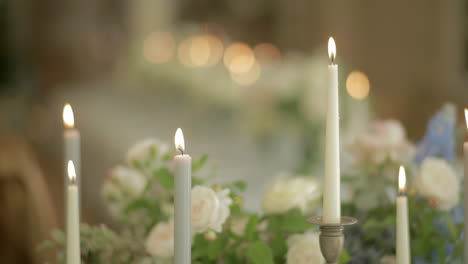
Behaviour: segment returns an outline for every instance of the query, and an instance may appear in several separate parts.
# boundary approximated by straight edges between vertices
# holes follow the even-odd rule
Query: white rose
[[[388,120],[384,121],[373,121],[366,130],[356,138],[355,142],[351,145],[349,150],[357,162],[364,162],[381,163],[387,158],[396,163],[404,163],[410,160],[414,154],[414,146],[408,141],[404,127],[399,121],[393,120]]]
[[[126,161],[129,166],[133,166],[135,161],[143,162],[148,160],[152,151],[156,149],[156,159],[161,157],[169,152],[169,148],[168,145],[156,139],[148,138],[137,143],[130,148],[127,153],[126,157]]]
[[[459,200],[459,181],[453,168],[443,159],[435,158],[430,157],[423,161],[419,172],[415,178],[415,187],[419,193],[429,199],[434,199],[442,210],[450,210],[458,204]]]
[[[396,257],[393,255],[387,255],[383,257],[382,256],[380,263],[381,264],[394,264],[398,263],[396,261]]]
[[[302,177],[292,178],[285,178],[279,177],[266,192],[263,199],[262,206],[263,212],[266,214],[279,214],[284,213],[294,208],[297,208],[306,213],[311,211],[320,199],[322,194],[319,182],[315,179]]]
[[[131,198],[138,196],[144,189],[146,184],[146,180],[145,176],[138,171],[134,169],[121,166],[117,166],[110,172],[109,176],[104,183],[103,192],[104,197],[108,199],[118,199],[126,197]]]
[[[159,223],[155,226],[154,226],[146,240],[146,251],[153,256],[158,257],[164,258],[168,258],[173,257],[174,253],[174,224],[172,219],[166,223],[164,222]]]
[[[117,218],[121,216],[126,205],[126,202],[138,196],[143,190],[146,184],[146,180],[145,176],[135,169],[119,166],[111,170],[109,175],[103,183],[102,194],[104,198],[108,203],[108,208],[112,216],[117,217]]]
[[[308,232],[304,234],[292,235],[288,240],[287,264],[311,264],[309,263],[317,264],[321,264],[326,263],[321,253],[319,242],[319,235],[316,233]]]
[[[202,233],[211,230],[218,232],[222,232],[222,226],[229,216],[230,214],[230,205],[232,204],[232,200],[229,196],[229,189],[224,189],[218,192],[217,192],[210,188],[203,186],[194,186],[191,193],[192,197],[192,225],[194,233]]]

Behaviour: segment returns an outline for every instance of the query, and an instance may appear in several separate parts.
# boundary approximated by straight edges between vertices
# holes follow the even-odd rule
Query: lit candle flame
[[[182,128],[178,128],[175,134],[175,146],[177,150],[183,154],[185,150],[185,146],[183,133],[181,129]]]
[[[328,43],[328,51],[329,57],[332,63],[334,63],[336,56],[336,45],[334,40],[333,37],[330,37]]]
[[[63,119],[65,127],[69,128],[73,128],[74,126],[74,116],[73,111],[71,105],[67,103],[64,107],[63,110]]]
[[[74,183],[76,180],[76,174],[75,167],[72,161],[70,159],[68,162],[68,167],[67,169],[68,173],[68,177],[70,181],[70,182]]]
[[[398,181],[399,189],[400,193],[404,193],[406,188],[406,175],[405,170],[403,166],[400,166],[399,171],[399,177]]]
[[[468,131],[468,108],[465,108],[464,113],[465,111],[465,116],[467,128]]]

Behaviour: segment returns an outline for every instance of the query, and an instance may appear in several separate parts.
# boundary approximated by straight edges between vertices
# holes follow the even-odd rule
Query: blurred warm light
[[[468,108],[465,108],[464,113],[465,111],[465,116],[467,128],[468,130]]]
[[[74,116],[73,111],[71,105],[67,103],[64,107],[63,110],[63,119],[65,127],[69,128],[73,128],[74,126]]]
[[[334,40],[333,37],[330,37],[328,43],[328,51],[329,57],[332,63],[334,63],[336,56],[336,45]]]
[[[267,64],[271,64],[277,62],[281,60],[281,53],[279,49],[274,45],[270,43],[260,43],[254,47],[254,53],[259,62]]]
[[[191,62],[191,64],[197,67],[205,66],[207,63],[210,57],[210,45],[207,39],[202,35],[198,36],[195,36],[191,38],[190,37],[189,51],[189,55]]]
[[[224,46],[221,40],[217,37],[213,35],[204,35],[205,38],[209,44],[210,50],[210,56],[207,63],[207,66],[215,65],[216,64],[220,61],[223,56],[224,48]]]
[[[183,133],[180,127],[176,130],[175,137],[175,145],[176,149],[182,153],[184,152],[185,148],[184,138]]]
[[[143,44],[143,52],[145,59],[152,63],[161,64],[170,61],[173,56],[175,48],[175,42],[173,37],[170,32],[153,32],[146,38]]]
[[[246,44],[238,42],[233,44],[226,48],[224,55],[224,62],[226,66],[231,73],[236,74],[246,73],[250,71],[255,62],[255,58],[253,50]]]
[[[187,38],[180,43],[178,47],[177,56],[181,64],[182,64],[188,67],[194,67],[190,55],[190,46],[191,38]]]
[[[201,67],[210,66],[214,65],[219,62],[223,54],[224,47],[221,41],[216,37],[212,35],[206,34],[189,37],[179,44],[178,51],[178,58],[181,63],[186,66],[191,67]]]
[[[406,186],[406,175],[405,170],[403,166],[400,166],[399,171],[399,175],[398,180],[399,190],[401,193],[405,192]]]
[[[230,73],[232,79],[238,84],[244,86],[248,86],[253,84],[260,78],[261,72],[261,67],[259,63],[255,61],[249,71],[241,73],[237,73],[233,72]]]
[[[70,160],[69,159],[67,169],[68,173],[68,177],[71,182],[77,181],[76,180],[76,174],[75,167],[72,161]]]
[[[362,72],[358,71],[352,71],[348,76],[346,82],[346,88],[349,95],[354,98],[360,100],[367,98],[369,94],[370,90],[370,83],[368,78],[366,74]]]

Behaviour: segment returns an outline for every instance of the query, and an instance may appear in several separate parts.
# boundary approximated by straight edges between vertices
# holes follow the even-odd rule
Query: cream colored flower
[[[450,210],[458,204],[460,188],[458,179],[454,170],[445,160],[431,157],[424,160],[418,173],[415,178],[415,187],[419,193],[429,199],[435,200],[439,206],[440,209],[445,210]]]
[[[384,121],[373,121],[367,129],[357,137],[354,143],[350,146],[349,150],[357,162],[364,162],[381,163],[387,159],[400,164],[411,160],[414,154],[414,146],[408,141],[404,127],[399,121],[393,120],[386,120]]]
[[[156,159],[160,159],[162,155],[168,154],[169,150],[168,145],[156,139],[148,138],[137,143],[130,148],[127,153],[126,157],[126,161],[129,166],[133,166],[135,161],[144,162],[148,160],[153,149],[156,150],[156,155],[157,153]]]
[[[161,222],[154,226],[147,238],[145,247],[147,252],[153,256],[158,257],[164,258],[168,258],[173,257],[174,253],[174,223],[172,219],[166,223],[167,222]]]
[[[263,212],[266,214],[279,214],[287,212],[289,210],[296,208],[300,209],[304,213],[310,212],[318,202],[322,195],[320,182],[312,178],[300,177],[295,178],[279,177],[266,192],[263,199],[262,206]]]
[[[147,182],[145,176],[135,169],[119,166],[111,170],[109,175],[103,183],[102,194],[104,198],[108,203],[108,208],[112,216],[119,218],[122,214],[127,202],[128,201],[138,196],[143,190]]]
[[[209,230],[213,230],[217,232],[222,232],[222,226],[229,216],[230,214],[230,205],[232,204],[232,200],[229,196],[229,189],[224,189],[218,192],[217,192],[210,188],[203,186],[195,186],[192,190],[192,225],[194,233],[203,233]]]
[[[381,264],[397,264],[396,259],[397,258],[393,255],[387,255],[383,257],[382,256],[380,263]]]
[[[111,170],[109,176],[104,183],[103,192],[104,197],[110,199],[131,198],[135,197],[140,194],[143,190],[147,182],[145,176],[138,171],[134,169],[122,166],[118,166]]]
[[[287,264],[321,264],[326,263],[322,255],[320,250],[319,239],[319,234],[311,232],[291,236],[288,240]]]

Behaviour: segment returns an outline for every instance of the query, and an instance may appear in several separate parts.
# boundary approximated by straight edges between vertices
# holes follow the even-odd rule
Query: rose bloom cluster
[[[349,151],[352,155],[355,163],[364,163],[379,164],[387,160],[400,164],[405,164],[414,157],[415,148],[407,138],[405,130],[403,126],[399,121],[393,120],[378,120],[372,122],[363,133],[358,136],[353,144],[349,146]]]
[[[223,224],[224,224],[230,215],[230,205],[232,204],[232,200],[229,196],[229,189],[223,189],[217,192],[211,188],[203,186],[194,186],[192,190],[192,205],[191,209],[192,217],[192,225],[193,235],[210,231],[221,232]],[[147,252],[156,257],[169,258],[173,256],[174,252],[174,223],[172,218],[167,222],[162,222],[155,225],[148,236],[146,243],[146,248]]]

